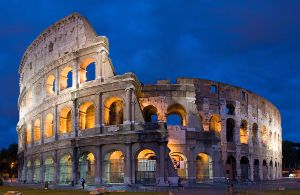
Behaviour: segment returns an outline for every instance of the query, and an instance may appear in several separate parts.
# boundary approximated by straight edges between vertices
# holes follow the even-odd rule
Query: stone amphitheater
[[[28,183],[42,183],[47,182],[55,184],[69,185],[78,183],[81,178],[85,179],[88,185],[120,184],[166,186],[175,186],[181,183],[186,185],[207,182],[223,182],[228,178],[238,182],[266,180],[275,180],[281,178],[282,154],[282,135],[280,111],[267,100],[245,89],[209,80],[190,78],[177,78],[176,83],[172,83],[168,80],[159,80],[154,84],[143,85],[133,73],[126,73],[122,75],[116,75],[109,53],[109,45],[107,37],[98,35],[86,19],[81,15],[74,13],[62,19],[49,27],[31,43],[24,54],[19,67],[20,81],[20,93],[18,101],[19,121],[17,125],[18,143],[18,181]]]

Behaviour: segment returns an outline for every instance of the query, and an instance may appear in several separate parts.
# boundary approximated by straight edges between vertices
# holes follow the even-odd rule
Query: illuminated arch
[[[30,144],[31,142],[31,135],[32,129],[31,128],[31,124],[29,124],[27,125],[26,134],[26,140],[27,144]]]
[[[72,180],[72,159],[71,155],[67,154],[65,155],[63,155],[60,159],[60,178],[59,176],[60,183],[65,184],[70,184]]]
[[[81,129],[85,129],[94,128],[95,126],[95,108],[93,103],[91,102],[85,102],[81,104],[79,108],[79,128]]]
[[[196,180],[197,182],[201,182],[211,180],[213,179],[213,162],[211,156],[208,155],[204,153],[200,153],[197,155],[196,162]]]
[[[170,105],[167,110],[167,118],[168,118],[172,115],[176,115],[180,117],[181,119],[180,125],[186,126],[186,113],[185,108],[181,105],[177,103]]]
[[[265,125],[263,125],[262,128],[262,142],[265,146],[266,143],[267,137],[267,129]]]
[[[27,169],[26,178],[27,181],[31,181],[32,176],[31,167],[31,161],[29,161],[31,160],[27,161],[26,168]]]
[[[124,183],[124,157],[123,153],[119,150],[115,150],[105,155],[105,177],[106,183]]]
[[[242,120],[240,126],[240,143],[244,144],[248,144],[248,125],[246,120]]]
[[[40,140],[41,136],[40,131],[41,131],[40,124],[40,119],[36,119],[34,123],[34,142],[36,142]]]
[[[104,117],[104,121],[106,125],[115,125],[122,124],[123,122],[123,110],[124,104],[123,106],[123,101],[121,98],[114,96],[115,97],[111,97],[105,101]]]
[[[138,152],[136,160],[136,183],[149,184],[155,184],[156,182],[156,156],[155,152],[149,149],[144,149],[139,152]]]
[[[220,135],[222,126],[222,122],[220,116],[215,114],[214,116],[213,114],[209,121],[209,131],[215,132],[216,137],[220,138]]]
[[[45,118],[45,128],[44,133],[46,138],[52,137],[53,135],[53,114],[49,113],[48,113]]]
[[[187,160],[186,156],[181,153],[177,152],[174,152],[170,154],[170,156],[172,160],[174,168],[177,170],[177,173],[180,179],[185,180],[188,178],[188,167]]]
[[[64,67],[61,71],[59,80],[60,86],[60,90],[62,90],[72,87],[72,67],[68,66]]]
[[[145,121],[146,122],[157,122],[158,112],[156,107],[152,105],[150,105],[146,106],[143,110],[143,113]]]
[[[37,183],[40,182],[40,178],[41,168],[40,160],[36,159],[34,162],[33,173],[34,171],[33,180],[36,184]]]
[[[96,63],[95,59],[91,58],[87,58],[83,60],[82,59],[80,66],[79,75],[80,73],[80,83],[83,83],[87,81],[93,80],[95,79],[95,61]],[[91,71],[93,72],[88,72],[87,68],[92,68],[90,67],[94,68],[94,70],[89,70]],[[91,78],[88,78],[88,76],[91,76]]]
[[[48,76],[46,82],[46,92],[47,96],[50,96],[54,94],[56,89],[55,88],[55,76],[52,74]]]
[[[54,162],[52,158],[50,157],[46,159],[44,163],[44,181],[47,182],[52,183],[54,180]]]
[[[95,164],[96,160],[93,154],[94,153],[88,152],[84,153],[83,153],[79,159],[79,166],[80,174],[80,178],[85,178],[86,182],[92,184],[94,183],[95,169]]]
[[[71,108],[67,107],[65,107],[61,109],[59,115],[59,133],[61,134],[68,133],[72,131],[72,127],[71,112]]]

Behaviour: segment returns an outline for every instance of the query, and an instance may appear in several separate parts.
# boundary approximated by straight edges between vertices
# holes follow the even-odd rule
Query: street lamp
[[[12,182],[12,169],[14,166],[14,162],[12,162],[10,166],[11,170],[11,184]]]

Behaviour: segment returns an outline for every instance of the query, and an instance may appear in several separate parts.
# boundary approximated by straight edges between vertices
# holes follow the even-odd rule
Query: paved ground
[[[228,186],[225,184],[218,183],[220,184],[199,184],[192,186],[182,188],[150,187],[130,187],[126,186],[110,187],[111,190],[124,190],[133,192],[136,191],[142,192],[141,191],[155,192],[159,191],[164,192],[170,191],[174,195],[201,195],[199,194],[208,195],[218,195],[229,194]],[[243,194],[243,193],[247,194],[253,192],[257,193],[272,190],[278,191],[287,190],[299,190],[300,195],[300,184],[299,180],[293,179],[283,179],[278,181],[269,181],[253,183],[246,183],[234,184],[232,189],[229,190],[233,191],[237,194]],[[43,185],[32,184],[12,183],[4,183],[4,185],[9,186],[13,186],[35,188],[43,188]],[[51,186],[50,184],[50,188],[61,189],[75,189],[72,186]],[[85,190],[91,190],[95,189],[95,186],[87,186]],[[75,188],[76,189],[80,189],[79,184]]]

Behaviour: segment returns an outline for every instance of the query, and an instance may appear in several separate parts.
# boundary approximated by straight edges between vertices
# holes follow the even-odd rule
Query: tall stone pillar
[[[101,183],[102,179],[101,181],[102,176],[101,172],[102,162],[101,149],[100,147],[96,147],[96,157],[95,172],[95,184],[97,185],[101,184]]]
[[[159,169],[156,169],[159,171],[158,175],[158,179],[159,181],[158,186],[168,186],[168,184],[166,180],[167,180],[166,175],[167,177],[167,167],[165,167],[166,160],[165,151],[166,143],[160,143],[159,150]]]
[[[78,122],[79,118],[78,120],[79,116],[78,118],[78,108],[79,110],[78,105],[76,97],[74,100],[73,98],[73,106],[72,121],[72,130],[75,131],[75,137],[78,137],[78,128],[79,130]]]
[[[263,171],[263,159],[259,159],[259,177],[260,181],[264,180]]]
[[[72,61],[72,85],[73,89],[78,89],[80,83],[79,72],[79,67],[78,58],[76,58],[76,59]]]
[[[250,174],[249,175],[249,179],[252,181],[254,181],[254,161],[251,157],[249,160],[250,165],[249,163],[249,167],[250,171],[249,169]]]
[[[54,183],[59,183],[59,166],[58,157],[57,150],[55,150],[54,155]]]
[[[97,102],[97,110],[96,115],[97,113],[96,118],[96,125],[97,129],[98,127],[100,128],[100,132],[98,133],[102,134],[103,133],[104,123],[103,112],[104,114],[102,99],[103,101],[103,95],[101,92],[99,95],[98,93]]]
[[[132,184],[132,168],[133,164],[132,155],[132,144],[130,143],[128,144],[126,144],[126,150],[124,166],[125,167],[124,172],[124,183],[127,184]]]
[[[31,148],[35,147],[34,146],[34,121],[32,120],[30,121],[31,125],[31,143],[30,141],[31,145]]]
[[[44,159],[44,155],[45,154],[41,153],[41,165],[40,178],[41,178],[40,181],[45,182],[45,166]]]
[[[41,115],[40,127],[40,131],[41,135],[40,133],[41,144],[44,144],[44,131],[45,133],[44,123],[45,117],[44,116],[44,112],[42,112]]]
[[[76,146],[74,149],[73,147],[72,162],[72,178],[73,176],[72,180],[74,181],[74,184],[77,184],[79,176],[78,175],[78,149]]]
[[[60,78],[59,69],[60,68],[56,68],[55,71],[55,94],[58,95],[60,90],[60,84],[59,83],[60,81],[58,80],[60,80],[59,76]]]
[[[125,105],[123,117],[123,120],[124,130],[131,130],[132,112],[131,114],[132,110],[132,89],[130,88],[126,88],[125,90],[126,94]]]
[[[59,137],[59,119],[60,121],[59,116],[57,105],[55,105],[54,112],[54,118],[55,120],[53,121],[54,125],[53,123],[54,127],[54,131],[55,141],[57,141]]]

